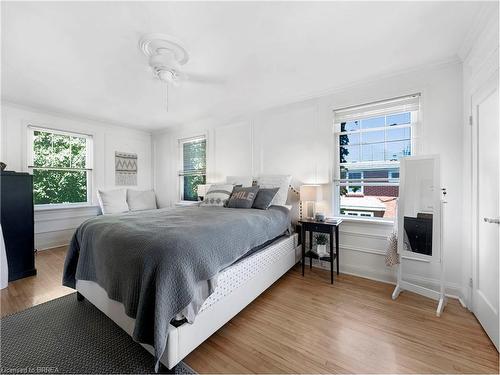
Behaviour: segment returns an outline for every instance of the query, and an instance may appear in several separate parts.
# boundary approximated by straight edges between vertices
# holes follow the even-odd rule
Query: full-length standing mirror
[[[441,209],[441,198],[439,160],[439,156],[414,156],[401,159],[400,176],[400,196],[398,204],[398,251],[402,256],[428,259],[432,257],[432,261],[440,261]]]
[[[439,301],[436,315],[440,316],[445,304],[443,260],[441,247],[442,213],[443,202],[440,181],[440,167],[439,156],[435,155],[428,156],[414,156],[402,158],[400,162],[400,188],[398,206],[398,252],[400,256],[400,263],[398,267],[398,279],[396,287],[393,293],[393,299],[396,299],[401,291],[408,290],[421,294]],[[422,260],[432,263],[440,263],[440,290],[438,291],[419,285],[414,284],[404,280],[404,263],[411,259]]]

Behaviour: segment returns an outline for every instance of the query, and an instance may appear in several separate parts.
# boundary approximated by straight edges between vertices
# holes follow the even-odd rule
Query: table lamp
[[[301,185],[300,188],[300,200],[305,203],[305,208],[306,218],[314,218],[315,212],[315,204],[322,199],[322,194],[321,185]]]

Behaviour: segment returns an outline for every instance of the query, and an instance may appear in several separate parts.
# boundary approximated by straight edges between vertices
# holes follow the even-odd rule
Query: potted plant
[[[318,234],[314,237],[316,238],[317,248],[317,252],[319,256],[323,256],[327,255],[326,246],[328,239],[326,235],[324,234]]]

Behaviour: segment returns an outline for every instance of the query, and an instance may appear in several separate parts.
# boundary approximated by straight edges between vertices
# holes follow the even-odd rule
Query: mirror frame
[[[431,262],[441,262],[441,237],[442,233],[441,222],[441,193],[440,170],[440,160],[439,155],[422,155],[420,156],[409,156],[400,159],[400,178],[398,206],[398,234],[397,251],[403,258]],[[432,255],[427,255],[404,250],[403,242],[404,224],[404,208],[405,210],[404,198],[406,182],[406,175],[409,169],[409,162],[416,161],[424,161],[429,160],[433,162],[434,166],[433,181],[433,206],[434,204],[433,222]]]

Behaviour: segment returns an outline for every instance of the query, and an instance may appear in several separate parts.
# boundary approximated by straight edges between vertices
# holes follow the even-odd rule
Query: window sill
[[[84,204],[57,204],[39,205],[35,205],[34,207],[34,212],[45,211],[68,210],[76,209],[91,208],[97,209],[100,207],[95,205],[94,205],[86,203]]]
[[[348,217],[340,215],[341,216],[335,216],[342,218],[343,222],[354,223],[372,224],[376,224],[386,226],[394,226],[394,221],[392,220],[373,219],[371,218],[362,218]]]
[[[175,203],[175,206],[180,207],[193,206],[197,206],[202,202],[200,201],[179,201]]]

